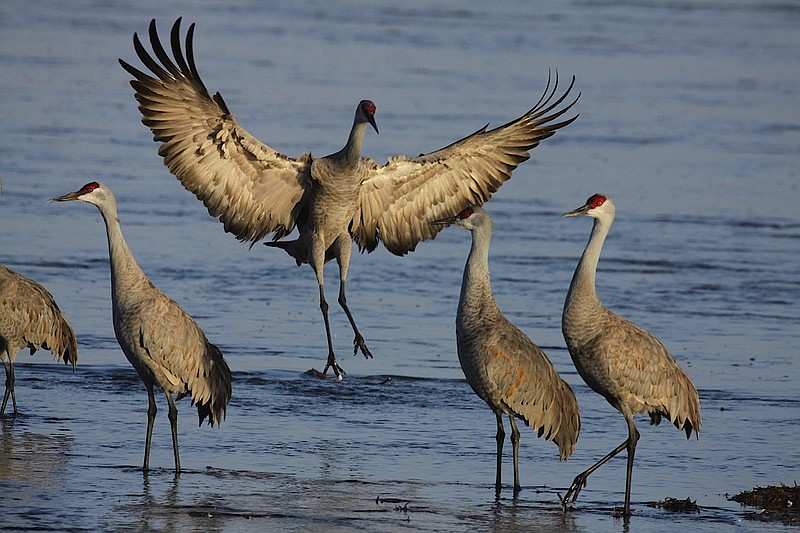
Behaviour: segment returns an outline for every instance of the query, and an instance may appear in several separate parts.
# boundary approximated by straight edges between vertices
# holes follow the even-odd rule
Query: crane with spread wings
[[[309,263],[316,275],[329,350],[324,372],[331,368],[340,380],[344,373],[335,358],[323,285],[323,264],[335,257],[339,266],[339,301],[354,330],[354,356],[360,350],[366,358],[372,357],[346,303],[345,284],[353,240],[361,251],[372,252],[380,241],[393,254],[402,255],[414,250],[420,241],[434,238],[441,229],[430,222],[458,213],[469,205],[482,205],[510,177],[513,170],[530,157],[530,150],[578,117],[558,120],[572,108],[580,95],[568,101],[575,79],[559,96],[557,76],[550,80],[538,104],[518,118],[491,130],[486,126],[444,148],[415,157],[392,156],[382,165],[361,156],[361,146],[368,124],[378,131],[374,116],[377,107],[371,100],[360,101],[346,145],[339,152],[317,159],[308,152],[294,158],[278,152],[255,138],[240,125],[219,93],[210,94],[198,74],[193,51],[194,23],[189,28],[182,49],[180,19],[173,24],[170,38],[171,58],[160,41],[154,19],[148,27],[152,56],[134,33],[134,48],[149,74],[120,59],[121,66],[135,78],[131,82],[144,124],[151,129],[155,141],[161,143],[158,152],[171,173],[205,205],[210,215],[222,221],[225,230],[241,241],[255,243],[272,233],[273,241],[266,244],[282,248],[300,264]],[[298,239],[281,241],[296,228],[300,229]]]

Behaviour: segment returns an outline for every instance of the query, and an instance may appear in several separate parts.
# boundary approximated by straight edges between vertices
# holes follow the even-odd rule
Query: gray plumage
[[[580,427],[579,409],[574,393],[566,382],[560,377],[544,352],[502,314],[493,296],[488,265],[488,255],[493,226],[491,217],[482,207],[470,206],[457,215],[440,221],[444,225],[452,223],[472,231],[472,244],[464,272],[456,320],[456,334],[459,360],[467,381],[478,396],[485,401],[496,415],[497,438],[496,494],[500,494],[501,482],[502,448],[505,435],[502,418],[508,416],[512,429],[511,441],[513,450],[514,495],[520,491],[518,456],[520,436],[515,419],[519,418],[547,439],[557,443],[561,460],[570,458],[578,438]]]
[[[9,395],[11,395],[14,415],[18,414],[14,385],[15,381],[14,362],[19,351],[24,348],[28,348],[31,355],[41,348],[51,351],[55,359],[72,365],[74,371],[78,356],[78,349],[75,334],[50,293],[40,284],[0,265],[0,359],[3,363],[6,376],[5,387],[0,415],[4,414]]]
[[[300,235],[296,241],[270,243],[286,250],[300,263],[309,262],[316,272],[329,349],[325,370],[330,367],[339,378],[342,374],[333,351],[323,288],[323,263],[336,257],[340,271],[339,303],[345,311],[355,333],[354,354],[361,350],[365,357],[372,357],[347,307],[344,288],[351,252],[352,239],[361,250],[371,252],[381,240],[389,251],[400,256],[412,251],[420,241],[434,238],[441,228],[430,222],[460,211],[470,204],[484,204],[519,164],[529,158],[529,150],[577,117],[557,122],[576,102],[563,105],[575,81],[559,97],[556,93],[558,80],[548,86],[536,106],[517,119],[492,130],[484,128],[444,148],[418,157],[392,156],[383,166],[361,156],[361,146],[367,123],[375,127],[373,103],[365,99],[358,106],[347,144],[340,152],[317,160],[309,152],[295,158],[280,153],[257,140],[239,125],[218,92],[212,96],[201,81],[194,60],[192,46],[194,24],[187,30],[185,52],[181,49],[180,18],[173,25],[170,42],[173,59],[165,51],[152,20],[148,31],[154,58],[134,35],[136,54],[153,75],[142,72],[121,59],[120,65],[136,79],[131,81],[144,124],[151,129],[155,141],[162,143],[159,153],[172,174],[207,207],[209,214],[220,219],[225,229],[242,241],[257,242],[269,234],[277,241],[298,228]]]
[[[151,436],[157,409],[153,389],[156,384],[165,394],[168,402],[176,473],[181,472],[177,436],[177,412],[172,395],[177,395],[176,400],[188,395],[196,407],[201,426],[206,416],[211,426],[219,425],[225,416],[227,405],[231,397],[231,372],[218,348],[208,340],[194,320],[175,302],[154,286],[140,268],[123,237],[117,212],[115,197],[108,187],[92,181],[77,191],[51,200],[60,202],[76,200],[93,204],[99,209],[106,225],[110,258],[113,320],[115,334],[122,350],[147,387],[149,404],[148,421],[143,470],[148,471]]]
[[[587,200],[585,205],[564,215],[570,217],[584,215],[594,218],[592,233],[574,274],[564,307],[562,319],[562,331],[572,359],[581,377],[596,392],[601,395],[626,418],[629,438],[591,467],[577,476],[563,500],[565,507],[570,499],[574,502],[590,474],[624,449],[628,456],[624,513],[630,515],[630,494],[634,455],[639,433],[635,426],[633,416],[646,413],[651,417],[651,424],[658,424],[664,416],[689,437],[693,430],[698,437],[701,423],[698,393],[691,380],[658,339],[634,324],[608,310],[597,297],[595,287],[595,275],[603,243],[614,221],[615,207],[608,195],[596,194]]]

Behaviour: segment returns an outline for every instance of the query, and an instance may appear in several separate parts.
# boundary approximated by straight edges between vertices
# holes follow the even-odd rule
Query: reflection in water
[[[2,494],[0,498],[7,505],[13,506],[14,514],[4,510],[0,511],[3,527],[11,530],[22,529],[50,529],[60,515],[71,512],[62,505],[60,489],[69,485],[71,475],[73,438],[67,429],[55,427],[36,425],[35,429],[28,427],[28,415],[19,414],[15,417],[0,418],[2,433],[0,437],[0,481],[2,485]],[[45,433],[49,428],[53,433]]]
[[[170,532],[187,530],[180,523],[182,511],[179,506],[179,493],[180,475],[171,476],[165,473],[161,475],[152,475],[148,473],[142,475],[142,485],[143,491],[142,504],[137,507],[141,514],[141,523],[145,530]],[[151,485],[156,485],[155,489]]]
[[[5,417],[1,419],[2,431],[0,438],[0,479],[8,481],[23,481],[47,487],[56,486],[60,483],[59,478],[69,469],[72,447],[74,440],[68,429],[62,428],[55,429],[56,433],[52,434],[37,433],[29,430],[25,421],[26,415],[20,414],[15,417]]]

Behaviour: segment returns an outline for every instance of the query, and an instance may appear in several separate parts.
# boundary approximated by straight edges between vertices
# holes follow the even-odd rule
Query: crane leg
[[[0,416],[3,416],[9,396],[10,395],[12,399],[13,409],[13,414],[15,417],[18,413],[14,386],[15,381],[14,366],[13,362],[9,356],[7,360],[3,360],[4,369],[6,375],[5,388],[2,405],[0,409]]]
[[[521,487],[519,475],[519,455],[520,433],[516,422],[513,416],[509,415],[510,422],[512,430],[511,438],[513,454],[514,484],[514,497],[521,491]]]
[[[633,461],[633,455],[639,436],[639,434],[634,425],[632,419],[626,419],[629,430],[629,438],[627,439],[589,468],[577,475],[562,501],[563,510],[566,511],[568,503],[576,501],[579,493],[586,486],[588,477],[603,465],[624,450],[628,451],[628,475],[626,481],[626,498],[627,504],[625,512],[625,516],[630,515],[629,502],[629,492]]]
[[[168,403],[168,416],[171,427],[173,450],[174,455],[175,471],[176,475],[180,474],[181,469],[180,464],[178,441],[177,421],[178,417],[178,413],[173,398],[169,392],[165,391]]]
[[[347,304],[345,288],[351,253],[352,242],[352,238],[348,231],[338,236],[334,244],[337,250],[336,255],[339,268],[339,289],[338,302],[344,311],[350,323],[354,333],[354,356],[360,349],[366,360],[373,357],[357,327],[354,319]]]
[[[148,396],[148,410],[147,412],[148,418],[144,458],[143,465],[143,471],[146,472],[149,470],[149,459],[153,428],[157,411],[157,407],[153,390],[153,384],[147,384]]]
[[[636,446],[640,436],[638,431],[635,426],[632,419],[627,419],[629,434],[627,452],[626,486],[623,515],[627,517],[631,514],[630,509],[631,489],[633,468],[634,458]]]
[[[343,278],[340,282],[340,287],[339,291],[338,302],[343,309],[350,323],[355,335],[354,342],[354,355],[356,355],[360,349],[366,360],[372,358],[373,356],[367,347],[363,337],[359,332],[351,313],[347,305],[345,293],[345,281]]]
[[[319,287],[320,301],[320,308],[323,316],[325,327],[328,346],[328,357],[322,374],[327,374],[328,368],[332,369],[337,379],[342,380],[345,373],[338,363],[335,356],[330,328],[328,313],[329,307],[324,295],[323,285],[320,283]]]
[[[499,411],[495,413],[496,415],[497,428],[496,439],[497,446],[496,469],[496,478],[495,487],[496,497],[500,496],[502,485],[502,474],[501,476],[502,468],[502,454],[505,436],[505,432],[503,426],[502,415]]]

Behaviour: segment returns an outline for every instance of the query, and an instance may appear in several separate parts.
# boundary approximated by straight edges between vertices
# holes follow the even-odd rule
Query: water
[[[80,336],[80,360],[76,373],[40,354],[17,359],[17,393],[22,415],[2,421],[0,524],[7,529],[176,531],[327,530],[546,531],[781,530],[742,519],[745,511],[724,497],[760,485],[795,482],[800,471],[797,349],[800,289],[800,230],[797,156],[800,148],[800,10],[791,3],[709,2],[538,2],[407,2],[381,5],[353,0],[340,3],[101,2],[4,2],[0,8],[0,180],[0,262],[47,285]],[[579,120],[543,143],[488,205],[497,228],[490,257],[495,293],[504,313],[544,348],[578,397],[584,427],[573,459],[559,464],[555,446],[525,431],[521,446],[522,494],[513,502],[508,489],[494,502],[494,417],[464,382],[456,357],[453,320],[470,235],[453,227],[403,259],[380,250],[351,261],[348,302],[376,358],[348,357],[352,335],[341,310],[332,312],[335,343],[349,378],[342,383],[305,378],[304,371],[324,364],[325,344],[313,275],[279,251],[239,244],[166,172],[140,119],[118,56],[135,62],[131,38],[155,16],[163,33],[178,15],[197,23],[195,47],[198,66],[209,89],[220,91],[242,124],[257,137],[292,156],[309,149],[320,156],[342,147],[357,100],[375,99],[381,136],[368,133],[364,151],[379,161],[394,153],[414,154],[441,147],[491,121],[495,125],[517,116],[538,99],[550,68],[577,79]],[[573,368],[560,334],[560,310],[572,272],[588,236],[591,221],[559,218],[598,190],[613,196],[619,212],[601,261],[597,290],[610,307],[655,333],[670,349],[698,385],[703,413],[702,438],[688,441],[667,424],[653,429],[641,418],[630,526],[612,515],[624,497],[624,458],[616,459],[593,475],[571,514],[561,514],[557,497],[575,476],[625,437],[623,418],[583,384]],[[166,407],[160,399],[149,477],[140,474],[147,405],[144,388],[118,349],[111,326],[107,255],[103,224],[91,205],[44,203],[97,178],[117,193],[124,233],[150,279],[192,313],[235,371],[234,396],[221,429],[197,428],[194,411],[185,400],[179,403],[183,475],[174,479]],[[698,500],[699,514],[675,514],[650,505],[669,497]]]

